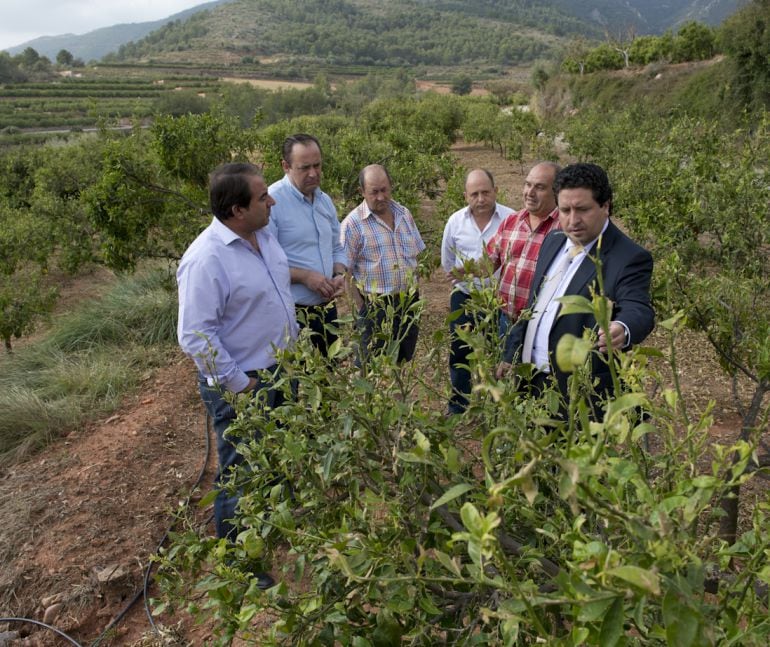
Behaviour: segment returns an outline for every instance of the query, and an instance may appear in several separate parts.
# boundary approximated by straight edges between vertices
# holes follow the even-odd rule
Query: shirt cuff
[[[621,321],[616,320],[614,321],[624,327],[625,335],[625,340],[621,350],[625,350],[631,346],[631,336],[630,331],[628,327],[625,323]]]

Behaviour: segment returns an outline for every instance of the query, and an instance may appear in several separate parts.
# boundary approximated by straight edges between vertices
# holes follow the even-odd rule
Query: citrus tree
[[[639,109],[622,113],[614,119],[585,120],[570,132],[574,152],[605,165],[616,186],[617,198],[615,206],[636,237],[651,248],[658,262],[655,280],[658,309],[667,312],[684,311],[689,324],[703,333],[718,355],[721,365],[731,382],[735,403],[742,419],[741,438],[764,452],[754,463],[766,464],[768,449],[762,441],[770,413],[766,396],[770,390],[770,268],[768,223],[770,203],[770,133],[767,113],[742,128],[726,127],[713,120],[680,116],[665,122],[647,117]],[[726,514],[723,521],[724,538],[735,540],[738,518],[738,485],[723,502]]]
[[[559,416],[559,395],[549,390],[540,399],[521,395],[512,380],[496,381],[495,298],[491,291],[473,296],[482,325],[461,335],[473,349],[470,362],[476,385],[466,416],[445,418],[440,412],[447,395],[435,386],[441,334],[432,339],[416,365],[398,365],[388,349],[359,369],[353,361],[356,333],[347,319],[328,362],[304,339],[281,357],[287,403],[269,412],[260,401],[244,402],[231,434],[241,441],[247,466],[228,486],[241,491],[238,539],[233,543],[200,536],[194,524],[176,534],[161,560],[160,580],[164,593],[157,612],[183,606],[195,615],[216,617],[217,644],[228,644],[236,636],[250,645],[487,645],[766,644],[770,630],[763,586],[770,580],[765,554],[770,547],[766,504],[757,507],[745,532],[732,544],[719,540],[720,498],[745,477],[742,469],[752,456],[749,442],[716,448],[706,469],[699,463],[709,444],[710,411],[690,411],[680,391],[664,386],[645,349],[618,358],[615,376],[622,388],[600,419],[591,420],[585,396],[592,390],[586,367],[594,340],[566,338],[557,351],[561,365],[574,373],[565,419]],[[271,566],[281,582],[267,592],[258,590],[253,573]],[[609,317],[604,298],[573,301],[569,307],[593,310],[601,322]],[[674,337],[682,322],[674,318],[661,324]],[[726,565],[739,558],[744,567],[725,576]],[[643,386],[658,384],[660,396],[651,400]]]

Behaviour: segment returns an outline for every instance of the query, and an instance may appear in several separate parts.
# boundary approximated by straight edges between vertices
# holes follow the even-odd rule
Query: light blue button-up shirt
[[[210,385],[217,384],[232,392],[240,392],[250,383],[246,371],[267,368],[275,364],[275,348],[284,348],[297,334],[294,304],[289,288],[290,282],[289,266],[284,252],[266,227],[256,231],[259,252],[215,217],[211,224],[200,234],[183,255],[177,273],[179,304],[178,339],[181,347],[195,362],[201,374],[207,377]]]
[[[344,248],[340,241],[340,226],[335,206],[329,196],[319,189],[315,190],[313,201],[308,200],[292,183],[288,175],[269,186],[269,194],[277,202],[271,209],[271,215],[269,225],[271,231],[278,240],[288,259],[290,267],[313,270],[323,274],[328,278],[332,278],[334,262],[347,266],[347,260]],[[327,301],[324,297],[300,283],[293,283],[290,288],[295,301],[299,305],[318,305]]]

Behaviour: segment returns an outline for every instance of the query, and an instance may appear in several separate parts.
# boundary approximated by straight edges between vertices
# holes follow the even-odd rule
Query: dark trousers
[[[298,324],[311,330],[311,341],[314,347],[318,349],[323,356],[328,356],[328,349],[338,337],[328,329],[327,326],[333,326],[338,318],[337,307],[333,304],[307,305],[295,304]]]
[[[475,319],[465,309],[465,304],[471,296],[459,290],[455,290],[451,293],[449,309],[451,314],[460,311],[459,315],[449,323],[451,339],[449,357],[449,370],[452,393],[449,400],[448,413],[463,413],[467,407],[469,395],[471,391],[471,375],[467,365],[471,349],[455,335],[455,330],[459,327],[475,327]]]
[[[416,315],[409,310],[419,299],[419,294],[416,292],[411,295],[404,293],[381,295],[364,295],[364,304],[359,311],[359,324],[361,332],[361,340],[360,359],[364,361],[371,352],[385,350],[389,352],[393,343],[398,343],[397,358],[398,363],[411,360],[414,354],[419,333],[419,327]],[[383,331],[383,324],[392,308],[392,331],[388,340]]]
[[[226,431],[236,416],[233,406],[225,399],[221,388],[209,386],[205,378],[201,378],[199,384],[200,394],[207,411],[212,420],[216,437],[218,460],[218,471],[215,483],[220,488],[214,503],[214,513],[217,537],[234,541],[237,533],[236,528],[232,521],[235,517],[236,509],[240,495],[238,491],[233,493],[222,487],[227,481],[232,471],[243,463],[243,457],[237,450],[237,439],[226,438]],[[284,400],[283,393],[270,388],[265,404],[271,408],[279,406]],[[253,393],[270,383],[261,382],[257,372],[249,370],[248,375],[257,379],[258,383]],[[274,374],[276,370],[276,365],[266,370]],[[260,436],[255,431],[255,439]]]

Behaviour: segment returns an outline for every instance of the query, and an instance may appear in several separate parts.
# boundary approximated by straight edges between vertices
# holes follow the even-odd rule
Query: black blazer
[[[611,320],[619,320],[628,326],[631,344],[637,344],[643,341],[653,329],[655,316],[650,299],[650,288],[653,266],[652,254],[632,241],[610,221],[604,233],[581,263],[567,288],[565,295],[579,295],[591,298],[591,289],[598,290],[596,266],[591,257],[595,258],[598,252],[601,263],[605,295],[614,302]],[[584,329],[595,329],[598,325],[592,314],[572,314],[560,316],[558,310],[549,337],[549,354],[552,370],[558,381],[562,393],[567,394],[567,374],[561,372],[556,365],[554,355],[557,344],[562,336],[569,333],[581,337]],[[557,253],[562,249],[566,235],[563,231],[553,231],[544,239],[537,261],[527,308],[533,306],[545,274]],[[506,340],[503,360],[511,362],[520,358],[528,321],[519,319]],[[611,378],[608,365],[594,354],[592,358],[592,373],[600,379],[599,392],[607,390],[611,387]]]

